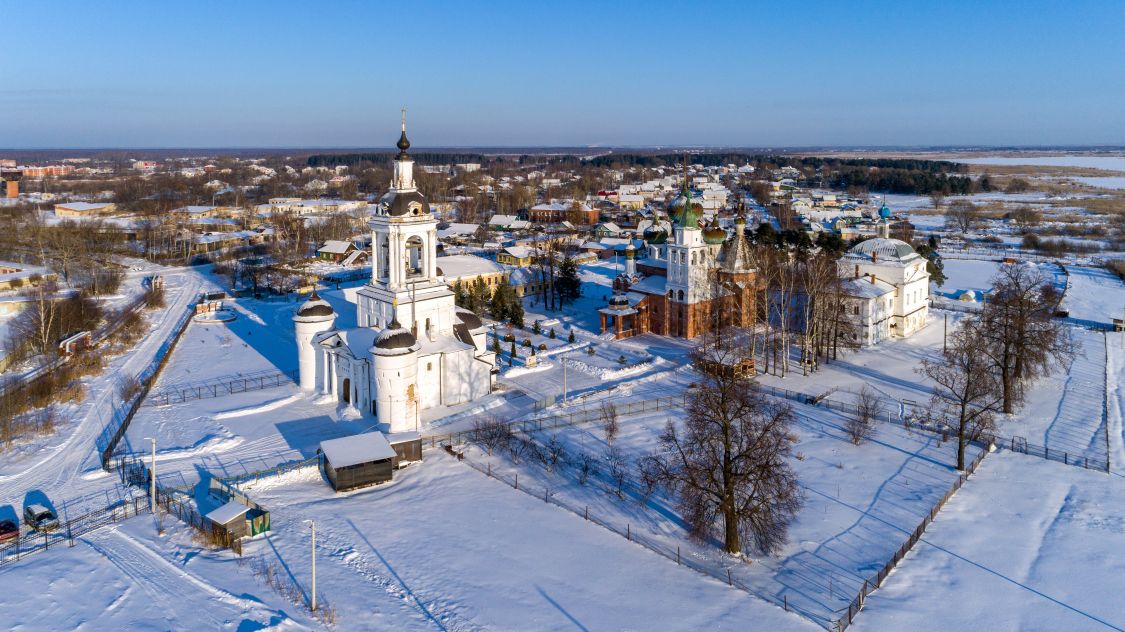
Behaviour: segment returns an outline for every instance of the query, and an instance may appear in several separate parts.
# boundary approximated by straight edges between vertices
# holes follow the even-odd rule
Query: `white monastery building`
[[[425,198],[415,187],[404,116],[391,189],[382,199],[369,223],[372,233],[372,279],[357,292],[357,328],[335,329],[336,314],[330,305],[315,294],[294,314],[299,360],[299,379],[302,390],[322,393],[376,418],[389,433],[420,430],[422,410],[465,403],[491,393],[495,361],[494,354],[487,349],[486,329],[475,313],[455,307],[454,295],[436,266],[437,223]]]
[[[863,241],[851,248],[840,260],[841,274],[850,277],[845,286],[849,294],[848,309],[857,329],[856,335],[859,343],[865,346],[877,344],[884,339],[909,337],[926,325],[928,315],[930,277],[926,260],[905,242],[887,237],[888,226],[885,218],[880,225],[880,237]]]

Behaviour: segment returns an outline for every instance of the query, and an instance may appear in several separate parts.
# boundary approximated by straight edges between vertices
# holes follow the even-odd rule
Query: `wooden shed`
[[[422,461],[422,446],[420,433],[416,432],[401,432],[391,434],[387,436],[388,443],[396,453],[396,457],[392,460],[394,469],[398,469],[403,462]]]
[[[251,534],[251,531],[247,514],[251,511],[251,508],[235,500],[232,500],[207,514],[206,519],[211,522],[215,531],[233,539],[237,539]]]
[[[370,432],[321,442],[320,451],[324,456],[323,469],[335,491],[343,491],[390,481],[397,456],[396,451],[381,432]]]

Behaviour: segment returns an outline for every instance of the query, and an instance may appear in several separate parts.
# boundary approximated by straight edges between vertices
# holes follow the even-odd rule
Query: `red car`
[[[18,524],[10,520],[2,520],[0,523],[0,542],[6,541],[11,539],[16,538],[20,535],[20,532]]]

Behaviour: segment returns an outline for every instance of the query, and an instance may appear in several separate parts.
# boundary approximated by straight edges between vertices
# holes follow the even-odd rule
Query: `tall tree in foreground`
[[[1027,385],[1035,379],[1048,373],[1053,363],[1068,364],[1075,354],[1075,346],[1063,321],[1053,318],[1061,296],[1047,276],[1037,267],[1020,264],[1003,264],[992,281],[993,292],[983,307],[979,323],[983,343],[981,349],[992,362],[1000,380],[1003,396],[1003,412],[1011,414],[1022,401]]]
[[[791,451],[789,429],[794,417],[791,407],[759,393],[750,379],[723,369],[738,361],[736,348],[712,346],[696,352],[696,367],[705,367],[702,382],[689,392],[686,417],[681,426],[671,419],[660,438],[660,451],[641,460],[642,479],[649,488],[665,488],[677,498],[680,512],[695,537],[704,538],[717,532],[720,520],[725,551],[733,555],[741,555],[749,542],[760,553],[776,552],[787,540],[787,528],[803,503],[797,477],[787,461]]]
[[[990,358],[982,352],[981,325],[973,320],[963,324],[950,338],[947,349],[938,360],[924,359],[918,371],[936,383],[929,410],[941,416],[941,421],[952,428],[958,437],[957,470],[965,470],[965,448],[968,442],[983,433],[994,431],[995,417],[1004,398],[1002,387]]]

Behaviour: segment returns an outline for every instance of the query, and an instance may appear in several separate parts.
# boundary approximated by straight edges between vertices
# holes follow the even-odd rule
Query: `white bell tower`
[[[391,189],[382,199],[375,214],[369,222],[372,233],[372,279],[358,293],[358,326],[385,328],[396,318],[404,327],[420,338],[425,334],[451,334],[455,321],[454,295],[437,271],[437,220],[431,215],[427,199],[417,190],[413,177],[413,161],[407,151],[410,147],[405,128],[405,108],[403,108],[402,129],[397,145],[399,152],[394,159]]]

